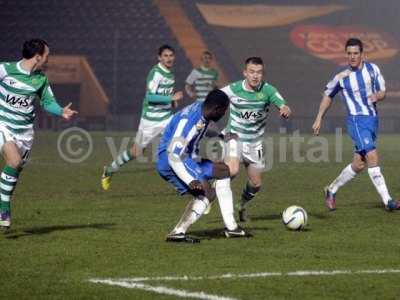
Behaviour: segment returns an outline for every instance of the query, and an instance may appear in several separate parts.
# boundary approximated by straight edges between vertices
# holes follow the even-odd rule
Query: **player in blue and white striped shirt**
[[[385,96],[385,81],[378,67],[374,64],[363,59],[363,45],[360,39],[352,38],[346,42],[345,49],[348,59],[348,66],[338,72],[331,81],[327,84],[313,128],[315,134],[319,134],[323,117],[330,106],[334,97],[340,92],[348,112],[347,123],[347,127],[348,133],[353,141],[355,149],[353,160],[330,185],[325,188],[325,202],[329,210],[336,210],[336,200],[335,195],[339,188],[351,180],[368,165],[368,173],[373,183],[381,197],[386,209],[391,210],[400,209],[400,202],[392,199],[388,191],[385,181],[378,164],[378,155],[376,147],[376,143],[378,127],[377,103],[383,100]]]
[[[210,202],[217,196],[226,228],[224,234],[228,237],[246,236],[244,230],[239,227],[234,219],[232,192],[229,184],[216,184],[215,192],[208,181],[212,179],[220,179],[216,182],[226,181],[230,183],[230,177],[231,173],[228,166],[222,162],[213,162],[199,157],[199,144],[205,133],[210,121],[216,122],[223,117],[229,105],[229,99],[225,93],[220,90],[214,90],[209,93],[203,103],[197,102],[176,113],[166,128],[159,145],[158,154],[157,170],[162,178],[172,184],[181,195],[188,192],[195,197],[188,205],[181,219],[166,239],[170,242],[200,242],[197,238],[186,236],[187,229],[203,215]]]

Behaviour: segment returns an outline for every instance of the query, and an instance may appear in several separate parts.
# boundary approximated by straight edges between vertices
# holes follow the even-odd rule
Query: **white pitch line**
[[[234,298],[221,296],[209,294],[202,292],[191,292],[183,290],[170,288],[161,286],[153,286],[141,283],[135,282],[129,282],[118,280],[104,279],[106,280],[95,279],[91,279],[90,282],[96,283],[100,283],[114,286],[118,286],[133,289],[138,289],[159,294],[171,295],[180,297],[185,298],[190,298],[206,300],[240,300],[236,298]]]
[[[108,278],[104,279],[100,278],[96,278],[90,279],[90,281],[97,280],[116,280],[125,282],[129,282],[160,281],[193,281],[204,280],[227,279],[249,278],[264,277],[294,276],[323,276],[346,275],[373,274],[381,274],[400,273],[400,269],[377,269],[373,270],[358,270],[354,271],[350,270],[334,270],[330,271],[320,270],[301,270],[289,272],[263,272],[259,273],[237,274],[233,274],[229,273],[220,275],[206,276],[176,276],[154,277],[145,277],[123,278],[116,279]]]

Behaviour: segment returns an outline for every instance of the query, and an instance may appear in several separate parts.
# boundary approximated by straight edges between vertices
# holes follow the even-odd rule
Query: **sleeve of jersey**
[[[51,114],[58,116],[62,116],[63,112],[63,108],[58,104],[55,98],[51,88],[47,80],[43,88],[41,96],[41,102],[40,102],[44,110]]]
[[[170,95],[164,95],[156,94],[157,89],[160,83],[161,75],[157,72],[154,71],[149,74],[147,81],[146,98],[148,102],[157,103],[169,103],[173,100],[172,99]]]
[[[189,75],[186,80],[186,84],[193,85],[197,78],[196,77],[196,71],[194,68],[191,73]]]
[[[279,92],[274,88],[272,91],[272,94],[270,98],[271,103],[280,108],[284,105],[286,104],[286,102],[285,100]]]
[[[324,94],[332,99],[333,99],[340,90],[341,89],[340,86],[339,77],[337,74],[332,80],[328,82],[325,89]]]
[[[376,76],[375,80],[374,81],[374,87],[375,91],[379,92],[380,91],[384,91],[386,90],[384,77],[382,75],[378,66],[374,65],[374,69]]]
[[[7,72],[5,66],[5,64],[1,63],[0,64],[0,81],[1,81],[7,76]]]
[[[168,160],[169,164],[178,177],[184,182],[188,185],[195,179],[188,171],[183,161],[184,154],[187,146],[196,133],[196,129],[195,125],[191,126],[190,122],[186,118],[180,120],[177,126],[173,137],[169,145],[168,150]]]

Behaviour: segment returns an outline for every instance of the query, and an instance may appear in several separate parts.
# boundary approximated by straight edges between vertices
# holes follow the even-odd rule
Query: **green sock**
[[[107,169],[107,175],[111,175],[113,173],[118,171],[120,167],[132,160],[133,158],[129,149],[127,150],[126,150],[119,155],[116,160],[115,159]]]
[[[1,174],[0,183],[0,210],[3,212],[10,212],[11,208],[10,200],[17,183],[18,178],[20,171],[19,169],[16,169],[9,166],[5,166]]]

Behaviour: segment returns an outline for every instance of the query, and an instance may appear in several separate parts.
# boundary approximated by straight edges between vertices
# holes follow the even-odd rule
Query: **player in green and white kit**
[[[201,58],[201,64],[198,68],[194,68],[187,78],[186,81],[185,89],[188,95],[193,99],[197,101],[204,102],[205,99],[208,93],[217,87],[218,75],[219,75],[217,70],[211,67],[211,65],[213,58],[211,52],[207,51],[204,51]]]
[[[232,174],[237,174],[239,170],[240,161],[242,161],[247,169],[248,181],[243,191],[239,207],[239,219],[243,222],[247,220],[246,211],[246,205],[256,194],[260,190],[262,183],[262,173],[265,167],[263,139],[267,116],[268,109],[270,105],[276,106],[279,110],[280,115],[285,118],[290,117],[291,111],[277,89],[263,80],[264,74],[264,65],[262,59],[258,57],[250,57],[245,61],[244,80],[238,81],[230,84],[222,89],[230,99],[230,114],[228,124],[225,130],[226,133],[237,136],[237,139],[231,139],[226,143],[225,154],[225,162],[230,168]],[[229,184],[220,180],[216,182],[216,189],[224,190],[223,185]]]
[[[104,168],[101,183],[103,189],[107,191],[110,187],[112,175],[119,170],[120,167],[138,156],[142,154],[144,148],[156,137],[162,133],[172,117],[172,108],[177,107],[178,103],[183,97],[182,91],[174,92],[175,80],[172,70],[175,58],[175,51],[170,45],[162,45],[158,51],[158,57],[159,63],[152,68],[147,76],[146,85],[146,93],[143,105],[143,109],[138,131],[134,143],[131,148],[126,150],[119,155],[109,166]]]
[[[24,43],[22,53],[23,59],[17,62],[10,62],[0,63],[0,151],[5,161],[5,166],[2,171],[0,181],[0,227],[10,227],[11,223],[11,205],[10,200],[17,183],[19,175],[29,156],[34,138],[33,124],[35,116],[34,100],[39,99],[41,106],[48,112],[68,120],[77,112],[70,109],[71,103],[63,108],[59,106],[50,87],[48,79],[41,69],[46,65],[49,54],[49,48],[46,42],[40,39],[32,39]]]

